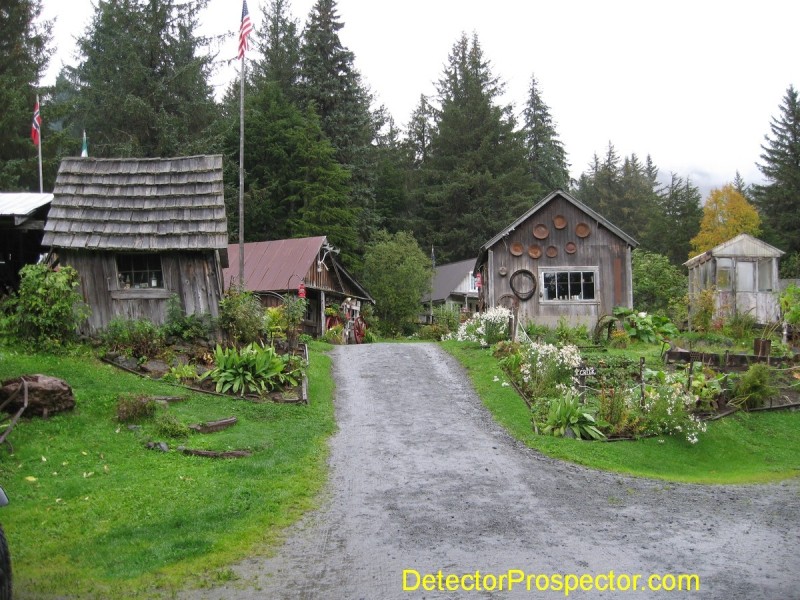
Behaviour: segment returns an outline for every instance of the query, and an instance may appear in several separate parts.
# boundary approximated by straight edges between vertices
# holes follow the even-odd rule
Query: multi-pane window
[[[143,253],[141,254],[120,254],[116,256],[118,276],[121,289],[160,288],[164,287],[160,254]]]
[[[596,288],[596,271],[580,271],[543,271],[542,276],[542,301],[594,301]]]

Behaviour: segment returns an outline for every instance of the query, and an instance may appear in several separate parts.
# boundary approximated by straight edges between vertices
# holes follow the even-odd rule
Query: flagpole
[[[39,186],[40,194],[43,193],[43,186],[42,163],[42,153],[41,149],[42,143],[42,132],[40,127],[39,132],[37,148],[38,146],[38,166],[39,182]],[[39,106],[39,97],[37,93],[36,100],[36,105]]]
[[[244,201],[243,197],[244,191],[244,96],[245,64],[244,53],[241,59],[240,82],[240,139],[239,152],[240,156],[239,167],[239,278],[240,286],[244,289],[245,282],[244,273]]]

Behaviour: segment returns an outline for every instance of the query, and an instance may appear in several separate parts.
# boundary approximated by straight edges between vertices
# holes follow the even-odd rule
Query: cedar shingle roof
[[[53,192],[54,196],[46,224],[42,245],[61,248],[100,250],[137,250],[141,251],[227,249],[227,228],[223,192],[222,155],[160,159],[112,159],[66,158],[62,160]]]

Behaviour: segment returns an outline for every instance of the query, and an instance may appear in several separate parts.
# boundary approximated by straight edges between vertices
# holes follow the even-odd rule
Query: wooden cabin
[[[52,205],[45,225],[42,244],[52,250],[54,263],[75,267],[80,276],[81,292],[92,313],[81,332],[92,334],[104,329],[113,318],[148,319],[157,325],[165,321],[167,300],[176,294],[187,314],[209,314],[216,317],[222,292],[222,269],[227,263],[227,225],[223,193],[222,155],[160,159],[114,159],[66,158],[61,163],[54,188]]]
[[[779,260],[784,252],[746,233],[743,233],[703,253],[693,257],[683,265],[689,269],[689,288],[690,308],[692,308],[700,292],[707,289],[714,289],[715,317],[749,314],[760,324],[767,324],[780,320],[779,289]]]
[[[19,271],[25,265],[38,263],[44,251],[41,245],[45,220],[54,194],[26,193],[0,193],[0,295],[17,289],[19,285]]]
[[[606,219],[564,191],[557,190],[547,196],[481,247],[473,272],[481,276],[480,306],[488,308],[502,305],[515,311],[521,323],[532,322],[553,327],[562,319],[572,326],[584,324],[592,328],[603,315],[610,314],[615,306],[632,307],[632,284],[631,251],[638,245],[636,241]]]
[[[365,301],[374,305],[374,300],[362,286],[351,276],[337,260],[338,250],[330,244],[325,236],[244,243],[244,289],[252,292],[259,297],[265,306],[277,306],[281,304],[283,295],[289,293],[296,294],[302,282],[307,300],[307,310],[303,326],[304,332],[316,336],[322,336],[326,330],[326,307],[347,303],[351,308],[351,317],[356,318]],[[231,265],[224,270],[225,289],[239,284],[239,244],[232,244],[227,247]]]
[[[470,314],[477,311],[478,293],[477,281],[473,271],[475,264],[474,258],[435,267],[432,285],[432,292],[422,299],[423,308],[420,322],[431,322],[432,308],[442,306],[448,309]]]

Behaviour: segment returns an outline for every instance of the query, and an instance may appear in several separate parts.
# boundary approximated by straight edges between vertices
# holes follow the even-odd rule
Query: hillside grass
[[[443,348],[458,359],[467,371],[479,395],[498,423],[527,445],[549,456],[599,469],[672,481],[713,484],[760,483],[780,480],[800,475],[800,411],[741,413],[708,423],[708,430],[695,445],[678,438],[667,436],[620,442],[595,442],[536,435],[532,429],[530,411],[512,387],[503,387],[504,375],[491,351],[474,344],[450,341],[441,343]]]
[[[280,405],[198,394],[125,373],[88,355],[68,357],[26,354],[0,350],[0,380],[38,372],[62,378],[74,388],[76,410],[46,419],[23,419],[9,436],[15,452],[0,447],[0,481],[11,501],[0,513],[13,558],[15,598],[50,598],[71,594],[83,598],[150,598],[189,586],[201,586],[233,576],[226,565],[253,552],[266,552],[277,540],[281,530],[315,505],[315,497],[326,479],[327,440],[335,429],[329,359],[317,344],[310,357],[309,380],[310,405]],[[117,397],[127,393],[149,395],[189,394],[186,401],[163,408],[184,424],[236,416],[239,423],[223,432],[172,439],[159,432],[153,418],[132,429],[116,420]],[[235,459],[213,459],[183,455],[174,449],[179,446],[218,450],[249,449],[252,457]],[[148,441],[164,441],[170,446],[169,453],[145,448]]]

